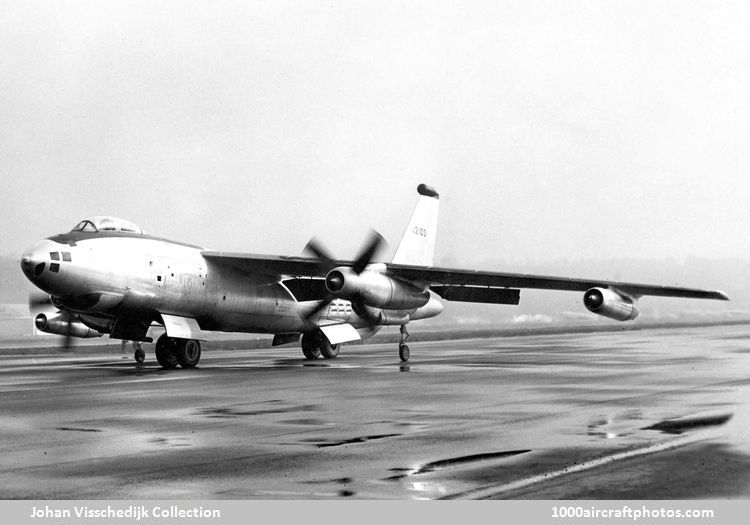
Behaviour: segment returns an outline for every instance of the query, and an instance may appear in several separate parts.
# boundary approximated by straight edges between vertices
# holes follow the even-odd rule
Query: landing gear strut
[[[301,344],[303,354],[307,360],[315,360],[321,355],[327,359],[335,359],[339,354],[341,344],[331,344],[328,338],[319,330],[311,332],[303,333]]]
[[[399,354],[401,361],[405,362],[409,360],[410,355],[410,351],[406,341],[408,339],[409,335],[405,325],[401,325],[400,328]]]
[[[201,355],[201,347],[199,341],[188,339],[178,339],[169,337],[164,333],[156,342],[155,353],[158,362],[164,369],[172,369],[179,365],[183,368],[194,368],[199,362]]]

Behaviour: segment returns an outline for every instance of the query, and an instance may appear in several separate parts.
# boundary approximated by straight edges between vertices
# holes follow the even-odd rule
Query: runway
[[[115,354],[0,357],[0,496],[4,499],[310,499],[343,498],[394,499],[481,498],[610,499],[750,498],[750,326],[726,326],[413,343],[409,364],[399,362],[395,343],[344,347],[338,360],[305,361],[297,347],[241,351],[213,351],[206,345],[199,369],[160,370],[148,344],[146,364],[138,365]]]

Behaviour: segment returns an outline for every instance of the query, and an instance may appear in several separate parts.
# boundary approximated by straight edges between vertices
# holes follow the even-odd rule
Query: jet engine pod
[[[622,295],[608,288],[592,288],[584,293],[584,304],[588,310],[596,314],[620,321],[626,321],[635,319],[639,315],[639,311],[636,299]]]
[[[352,267],[339,267],[330,271],[326,277],[325,282],[326,288],[333,296],[353,301],[361,302],[369,306],[394,310],[418,308],[425,305],[430,300],[429,292],[406,283],[401,282],[381,273],[374,271],[365,271],[357,274]]]
[[[67,316],[59,315],[48,318],[46,314],[40,313],[35,319],[35,326],[39,331],[47,333],[65,336],[71,336],[81,338],[85,338],[102,337],[101,333],[88,327],[79,321],[70,321]]]

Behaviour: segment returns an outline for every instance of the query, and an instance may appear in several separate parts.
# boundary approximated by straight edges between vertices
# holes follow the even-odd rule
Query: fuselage
[[[159,322],[159,315],[164,314],[196,319],[203,330],[261,333],[303,332],[310,329],[310,320],[304,317],[323,297],[299,301],[277,275],[247,274],[231,267],[214,263],[203,257],[201,247],[167,240],[136,232],[96,232],[74,231],[42,240],[23,254],[21,264],[24,273],[38,287],[55,298],[58,304],[75,313],[82,322],[101,332],[109,333],[116,318],[136,318],[148,323]],[[336,299],[315,317],[330,322],[346,322],[357,328],[369,327],[369,323],[357,315],[349,301]],[[412,320],[437,314],[434,303],[428,308],[409,312]]]

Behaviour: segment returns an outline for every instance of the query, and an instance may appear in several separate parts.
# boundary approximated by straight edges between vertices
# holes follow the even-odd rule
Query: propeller
[[[70,351],[73,346],[72,326],[71,319],[71,314],[65,311],[61,311],[61,315],[65,318],[66,330],[64,337],[64,341],[61,349],[65,351]]]
[[[47,312],[56,309],[59,317],[66,326],[66,330],[62,337],[64,337],[61,349],[67,351],[72,349],[73,345],[72,325],[71,323],[72,317],[70,313],[64,310],[60,310],[54,303],[51,295],[35,292],[31,292],[28,299],[29,309],[32,317],[36,318],[38,313]]]
[[[364,247],[352,265],[352,270],[358,275],[362,273],[375,257],[385,243],[385,239],[376,230],[371,230]],[[317,258],[321,267],[326,273],[338,265],[336,261],[318,239],[314,237],[306,245],[304,251],[313,255]],[[304,316],[305,321],[311,323],[313,318],[327,307],[336,297],[329,293],[319,304]]]
[[[35,292],[31,292],[28,299],[29,309],[33,316],[34,311],[47,307],[54,306],[51,299],[51,295]]]

